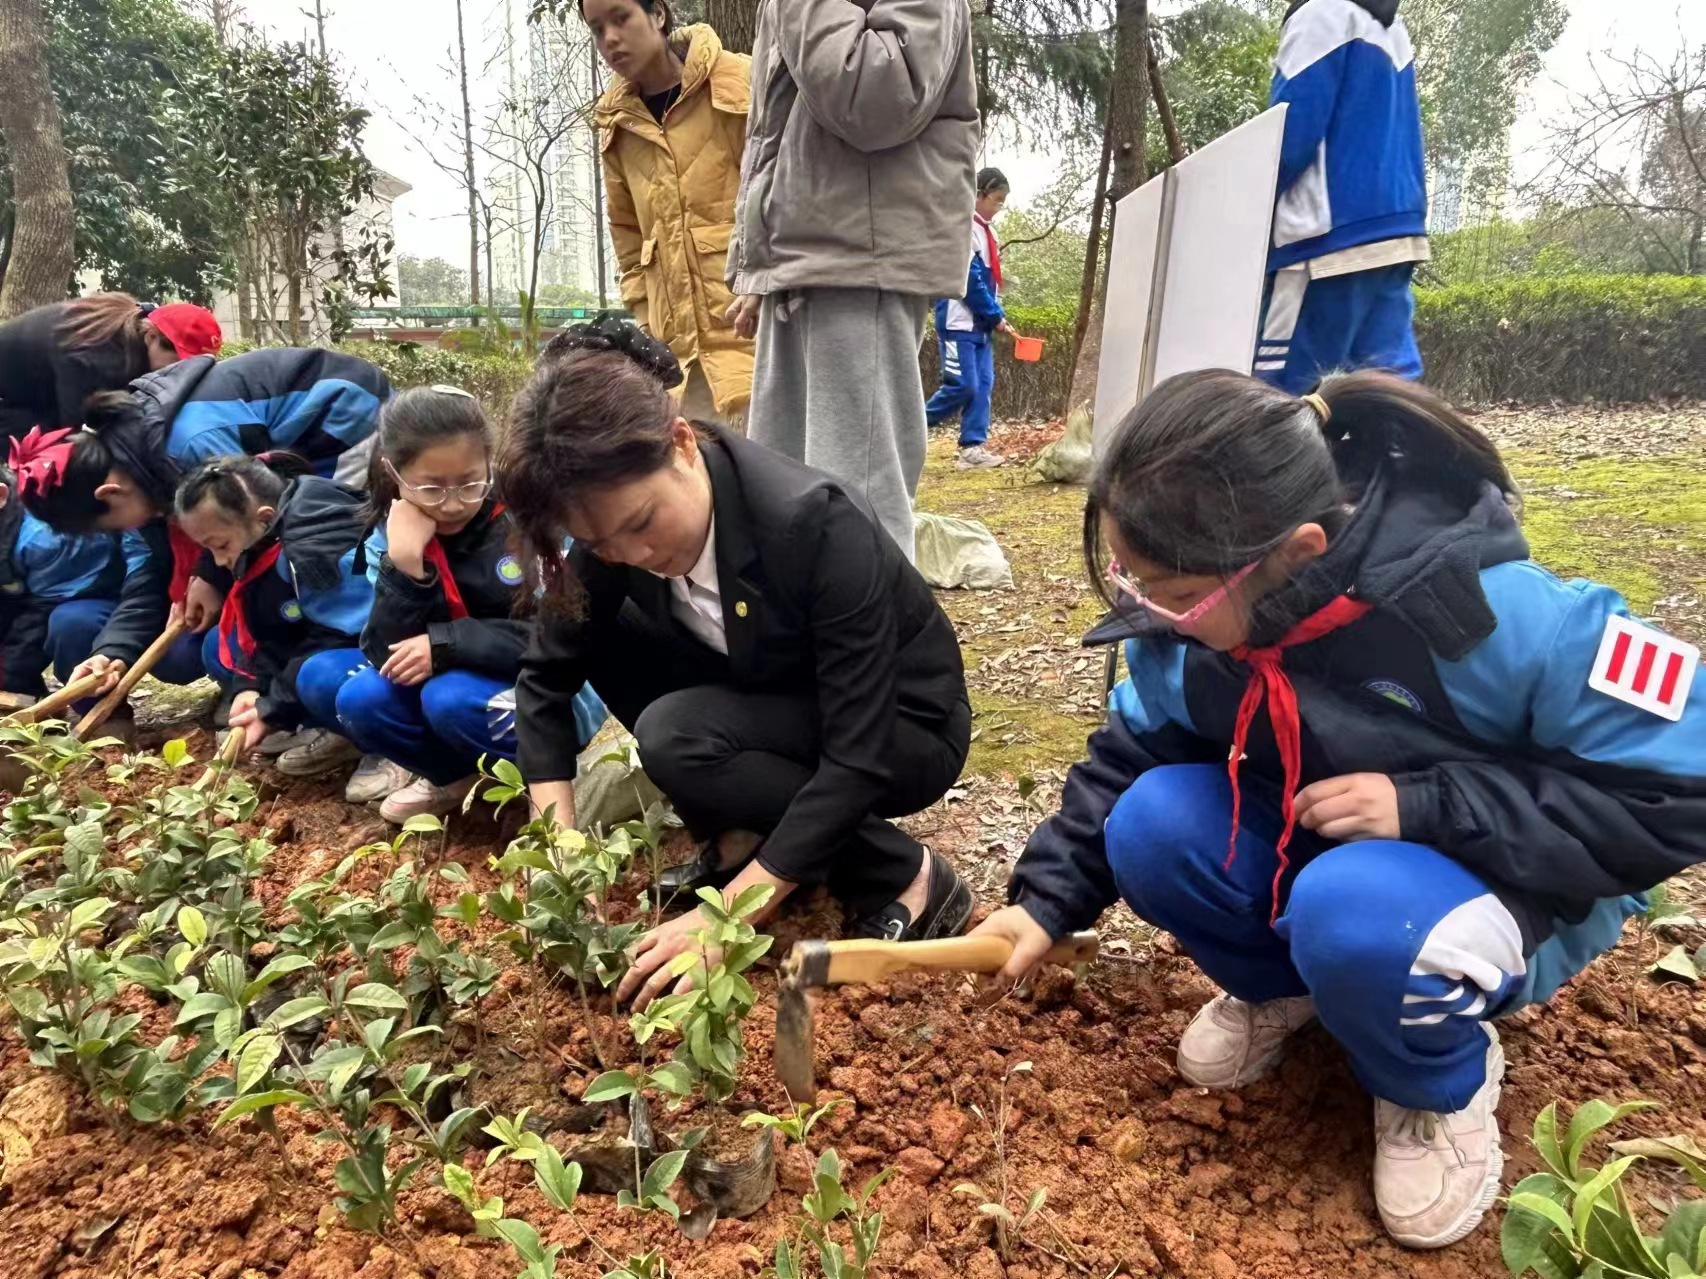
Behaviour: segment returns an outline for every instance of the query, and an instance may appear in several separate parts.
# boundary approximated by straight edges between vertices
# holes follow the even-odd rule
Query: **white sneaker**
[[[1222,993],[1202,1008],[1182,1036],[1177,1053],[1177,1069],[1192,1085],[1213,1089],[1230,1089],[1264,1077],[1276,1062],[1287,1038],[1315,1018],[1315,1006],[1309,997],[1287,998],[1252,1004]]]
[[[1006,460],[1003,456],[993,453],[981,445],[960,448],[956,461],[956,469],[987,469],[1003,466]]]
[[[388,822],[400,824],[415,816],[425,814],[441,817],[455,812],[478,781],[478,777],[470,777],[446,786],[435,785],[422,776],[386,798],[380,808],[380,815]]]
[[[364,755],[345,787],[345,801],[354,804],[364,804],[382,800],[388,796],[405,788],[414,780],[414,775],[406,768],[379,755]]]
[[[308,730],[280,730],[268,734],[255,749],[255,754],[264,758],[275,758],[298,746],[306,744]]]
[[[1414,1249],[1438,1249],[1460,1241],[1474,1230],[1498,1195],[1503,1161],[1501,1141],[1496,1114],[1506,1064],[1497,1032],[1489,1025],[1482,1025],[1489,1038],[1486,1063],[1486,1080],[1464,1109],[1451,1114],[1406,1109],[1378,1098],[1375,1102],[1376,1149],[1373,1190],[1384,1226],[1395,1242]]]
[[[287,776],[306,778],[318,777],[361,759],[361,751],[348,739],[324,729],[311,729],[304,737],[302,742],[279,755],[275,767]]]

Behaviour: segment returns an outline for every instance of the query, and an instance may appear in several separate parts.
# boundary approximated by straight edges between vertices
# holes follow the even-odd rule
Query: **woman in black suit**
[[[825,884],[842,900],[857,935],[917,939],[958,933],[972,912],[972,895],[949,864],[884,819],[918,812],[942,797],[965,764],[971,719],[957,637],[926,584],[859,499],[831,477],[728,433],[681,420],[669,391],[682,377],[670,349],[625,324],[605,320],[554,339],[514,406],[499,487],[540,567],[550,601],[517,683],[519,763],[536,807],[572,823],[576,745],[571,699],[589,681],[636,738],[645,768],[706,846],[697,863],[675,871],[665,888],[725,887],[729,898],[757,883],[775,887],[768,911],[801,885]],[[643,1005],[670,984],[667,965],[702,924],[694,912],[646,934],[618,994]]]

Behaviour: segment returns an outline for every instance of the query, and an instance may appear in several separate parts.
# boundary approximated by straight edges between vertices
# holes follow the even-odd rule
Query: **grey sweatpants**
[[[923,468],[927,435],[918,353],[926,300],[919,296],[864,289],[798,289],[765,296],[759,317],[753,392],[748,417],[748,437],[862,490],[884,528],[910,559],[914,551],[912,500]]]

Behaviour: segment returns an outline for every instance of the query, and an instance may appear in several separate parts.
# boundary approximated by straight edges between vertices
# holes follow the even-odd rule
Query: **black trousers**
[[[651,702],[632,725],[646,773],[672,801],[686,825],[704,839],[735,829],[768,835],[818,768],[821,740],[816,699],[804,694],[747,692],[722,683],[673,690]],[[969,747],[970,710],[961,702],[946,723],[926,724],[901,715],[895,721],[889,785],[839,848],[759,851],[760,860],[772,873],[801,884],[824,883],[854,918],[873,913],[897,899],[919,872],[924,847],[885,818],[915,814],[939,800],[959,777]]]

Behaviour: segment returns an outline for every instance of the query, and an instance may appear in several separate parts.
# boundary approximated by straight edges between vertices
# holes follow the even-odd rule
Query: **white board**
[[[1099,457],[1110,433],[1154,385],[1177,373],[1214,367],[1250,372],[1256,345],[1286,108],[1282,104],[1210,143],[1117,203],[1094,415],[1093,450]]]

